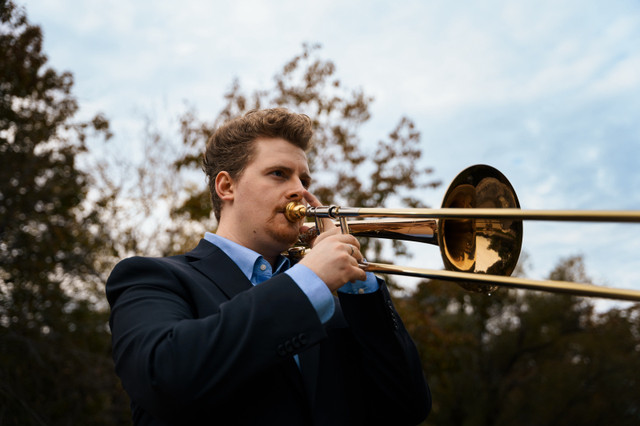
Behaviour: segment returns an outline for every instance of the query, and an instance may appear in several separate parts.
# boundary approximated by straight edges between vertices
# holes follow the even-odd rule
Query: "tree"
[[[308,155],[310,168],[315,178],[311,190],[323,203],[365,207],[381,207],[391,200],[400,205],[415,207],[423,205],[414,195],[413,190],[438,187],[439,182],[426,179],[432,170],[418,166],[421,156],[420,135],[410,118],[402,117],[386,139],[378,141],[374,149],[369,142],[363,145],[358,135],[359,127],[370,119],[369,107],[373,99],[360,90],[346,89],[335,75],[335,64],[315,56],[319,46],[304,44],[302,52],[291,59],[274,78],[274,86],[267,90],[258,90],[250,95],[244,94],[237,80],[225,96],[226,104],[216,119],[210,122],[198,119],[195,111],[190,111],[181,117],[181,135],[187,152],[174,163],[178,171],[192,171],[201,168],[201,153],[209,137],[219,125],[254,108],[283,107],[311,116],[314,129],[314,144]],[[208,189],[203,185],[192,187],[182,204],[173,209],[173,219],[180,222],[205,220],[211,216]],[[364,253],[372,260],[381,256],[382,246],[381,241],[362,241]],[[395,254],[407,254],[402,242],[394,242]],[[366,150],[373,152],[372,156],[363,154]],[[183,249],[182,244],[175,245]]]
[[[46,66],[47,58],[42,51],[42,34],[40,28],[29,23],[25,13],[11,1],[2,1],[0,9],[0,340],[0,423],[16,424],[81,423],[83,419],[94,416],[96,424],[112,424],[114,417],[109,412],[116,387],[115,380],[110,380],[109,339],[106,330],[106,312],[95,308],[103,299],[101,290],[104,268],[100,261],[110,251],[98,208],[109,200],[99,199],[92,205],[88,199],[91,181],[88,174],[78,169],[77,158],[86,151],[87,137],[99,134],[109,138],[108,121],[99,114],[89,122],[71,121],[79,106],[72,94],[73,78],[69,72],[59,73]]]
[[[450,425],[488,425],[589,424],[594,425],[637,424],[640,419],[640,385],[635,373],[640,366],[639,304],[602,313],[597,312],[591,299],[547,293],[501,289],[490,296],[464,292],[455,285],[434,281],[424,281],[412,297],[399,301],[399,308],[420,351],[434,396],[434,410],[425,424]],[[589,282],[581,257],[571,257],[561,261],[550,275],[550,279]]]

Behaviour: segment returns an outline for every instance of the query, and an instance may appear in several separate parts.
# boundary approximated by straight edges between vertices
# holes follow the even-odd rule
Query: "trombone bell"
[[[442,258],[446,269],[450,271],[508,276],[514,271],[520,255],[523,235],[523,226],[521,220],[490,218],[468,218],[466,219],[439,219],[437,235]],[[445,194],[442,204],[442,209],[457,208],[468,209],[485,208],[504,209],[502,208],[519,209],[520,205],[513,187],[504,175],[493,167],[482,165],[477,165],[463,170],[451,183]],[[469,291],[488,293],[496,290],[498,286],[461,281],[457,283]]]

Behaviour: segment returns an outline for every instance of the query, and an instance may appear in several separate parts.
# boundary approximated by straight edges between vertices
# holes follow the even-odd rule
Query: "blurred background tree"
[[[434,280],[421,282],[413,296],[398,301],[399,310],[418,346],[433,394],[434,403],[433,410],[425,425],[556,425],[573,424],[606,425],[632,425],[640,422],[640,381],[635,373],[640,366],[640,305],[636,304],[597,313],[591,300],[579,297],[520,290],[499,290],[489,296],[466,292],[453,283]],[[548,279],[589,282],[582,259],[578,256],[561,260]]]
[[[109,410],[121,411],[123,398],[114,391],[117,385],[108,356],[110,349],[102,291],[106,271],[103,260],[110,250],[98,209],[109,200],[88,198],[91,185],[90,175],[78,169],[77,158],[86,153],[86,139],[93,133],[109,138],[108,120],[99,115],[88,122],[72,121],[79,107],[71,92],[73,78],[69,72],[59,73],[46,66],[47,58],[41,51],[42,35],[40,28],[29,24],[24,11],[4,0],[0,7],[0,91],[0,423],[16,425],[70,423],[82,424],[89,417],[94,424],[113,424],[113,413]]]
[[[103,282],[117,259],[133,254],[160,255],[190,250],[205,230],[214,229],[199,156],[209,135],[219,124],[252,108],[282,106],[308,114],[313,119],[317,137],[309,159],[316,181],[312,189],[324,202],[356,206],[419,206],[419,192],[439,185],[421,165],[420,135],[409,118],[400,116],[397,126],[375,144],[359,139],[360,128],[370,117],[371,98],[361,90],[346,89],[335,75],[335,64],[318,56],[318,45],[306,45],[275,75],[273,87],[246,95],[237,80],[230,87],[219,115],[213,120],[202,120],[193,108],[177,118],[178,136],[174,137],[152,117],[142,117],[141,157],[110,162],[109,145],[99,145],[100,156],[88,141],[110,139],[108,119],[100,115],[84,123],[74,120],[79,105],[72,93],[73,79],[69,72],[59,73],[46,66],[41,32],[13,2],[1,1],[0,18],[0,424],[19,425],[70,424],[130,424],[128,402],[112,369]],[[636,424],[640,421],[640,385],[637,378],[640,359],[640,307],[636,304],[598,312],[592,299],[502,289],[489,296],[466,292],[451,283],[428,280],[395,301],[418,347],[434,398],[434,410],[425,425]],[[562,260],[551,274],[554,279],[590,281],[580,256]],[[385,251],[380,241],[368,241],[367,257],[379,260],[407,252],[400,243]]]
[[[172,150],[181,154],[172,164],[173,171],[171,183],[175,185],[175,176],[181,176],[181,197],[173,197],[174,203],[170,207],[171,224],[166,230],[170,238],[160,250],[162,254],[184,252],[195,245],[207,226],[210,231],[215,227],[211,212],[208,188],[204,182],[201,170],[202,153],[209,137],[219,125],[252,109],[268,107],[284,107],[308,115],[312,119],[314,131],[313,147],[308,153],[310,168],[314,176],[314,183],[310,189],[323,203],[357,206],[383,206],[392,198],[398,205],[415,207],[423,205],[416,196],[417,190],[436,187],[441,183],[429,178],[433,169],[421,167],[420,135],[410,118],[402,117],[386,138],[380,140],[374,145],[361,141],[358,134],[359,128],[371,118],[369,110],[372,99],[360,89],[345,88],[336,76],[334,63],[317,56],[320,45],[304,44],[301,53],[295,56],[275,75],[273,88],[258,90],[249,95],[244,93],[238,80],[234,81],[224,97],[225,105],[214,120],[201,119],[193,107],[179,118],[182,148]],[[363,241],[363,250],[370,259],[380,259],[383,247],[381,241]],[[400,242],[393,242],[392,254],[407,254],[405,246]],[[159,143],[172,143],[157,132],[148,136]],[[147,169],[141,176],[153,173]],[[374,155],[364,155],[365,149]],[[164,194],[154,194],[164,199]],[[142,205],[150,205],[146,200]],[[145,185],[134,185],[139,188]]]

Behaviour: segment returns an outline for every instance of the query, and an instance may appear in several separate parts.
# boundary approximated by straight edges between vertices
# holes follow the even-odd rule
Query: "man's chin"
[[[299,234],[298,232],[298,228],[287,227],[289,228],[281,228],[277,230],[273,229],[269,233],[274,240],[283,246],[285,250],[293,245],[298,241]]]
[[[300,223],[294,223],[290,222],[285,218],[283,212],[274,217],[278,219],[272,221],[267,227],[266,231],[274,241],[283,247],[282,251],[286,250],[297,242],[299,235]]]

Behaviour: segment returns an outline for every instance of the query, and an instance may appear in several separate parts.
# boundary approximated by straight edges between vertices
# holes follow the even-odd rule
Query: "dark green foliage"
[[[3,1],[0,11],[2,21],[0,29],[0,197],[0,424],[81,424],[86,417],[95,417],[93,424],[113,424],[114,417],[109,411],[114,398],[120,398],[109,357],[109,337],[106,331],[106,312],[98,309],[104,271],[101,262],[108,250],[103,226],[95,207],[87,202],[91,178],[77,167],[77,157],[86,151],[85,141],[90,129],[108,135],[108,122],[99,115],[90,123],[70,122],[79,107],[71,92],[73,81],[71,73],[60,73],[46,67],[47,57],[41,52],[42,36],[39,27],[30,25],[25,14],[12,3]]]
[[[640,423],[640,382],[636,373],[640,368],[640,304],[603,313],[594,312],[593,300],[569,296],[526,291],[500,290],[489,296],[464,292],[453,283],[424,282],[411,298],[400,301],[403,317],[418,345],[434,396],[434,409],[426,424],[443,425],[554,425],[578,424],[599,425],[633,425]],[[585,280],[584,266],[579,256],[564,260],[551,274],[552,279]]]

